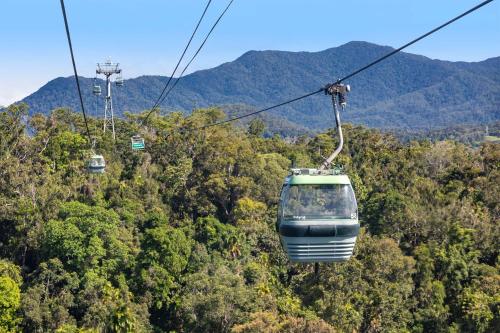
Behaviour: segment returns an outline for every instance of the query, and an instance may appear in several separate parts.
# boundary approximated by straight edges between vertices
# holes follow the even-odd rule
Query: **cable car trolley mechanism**
[[[339,136],[339,144],[335,151],[329,156],[319,168],[292,169],[290,175],[286,177],[281,192],[279,204],[277,226],[283,246],[291,262],[315,263],[322,262],[339,262],[348,260],[352,255],[360,227],[359,223],[356,198],[349,178],[339,169],[329,169],[331,163],[343,148],[343,137],[337,103],[343,110],[346,105],[346,94],[351,90],[348,85],[337,83],[325,87],[325,93],[331,95],[334,109],[337,129]]]

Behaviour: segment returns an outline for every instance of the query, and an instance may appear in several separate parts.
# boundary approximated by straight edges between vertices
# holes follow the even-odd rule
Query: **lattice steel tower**
[[[107,60],[106,62],[97,64],[96,74],[103,74],[106,78],[106,89],[105,102],[104,119],[103,130],[105,133],[109,126],[110,130],[111,128],[113,140],[115,140],[115,132],[114,115],[112,99],[111,84],[111,76],[115,74],[118,75],[115,81],[117,86],[123,86],[123,80],[121,74],[122,71],[119,67],[119,63],[112,63],[111,60]]]

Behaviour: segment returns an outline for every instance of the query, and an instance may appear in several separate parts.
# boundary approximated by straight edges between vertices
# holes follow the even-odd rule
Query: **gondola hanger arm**
[[[346,95],[350,90],[350,86],[342,84],[343,83],[336,83],[327,85],[324,89],[325,94],[331,95],[335,118],[337,131],[339,136],[339,144],[329,157],[325,159],[325,160],[319,168],[320,172],[329,168],[333,161],[341,151],[344,143],[339,111],[338,107],[339,105],[343,111],[346,105]]]

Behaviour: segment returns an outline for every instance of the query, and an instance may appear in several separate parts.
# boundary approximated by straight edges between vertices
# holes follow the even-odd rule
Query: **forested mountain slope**
[[[427,128],[443,127],[466,123],[480,124],[500,120],[500,57],[474,63],[441,61],[407,53],[399,53],[349,81],[353,89],[349,99],[350,106],[343,118],[347,121],[372,127]],[[393,48],[362,42],[351,42],[344,45],[318,52],[250,51],[233,61],[211,69],[198,71],[185,77],[169,97],[164,106],[166,110],[182,110],[189,112],[195,108],[217,105],[244,104],[254,107],[264,107],[313,91],[339,78],[389,52]],[[151,107],[168,78],[160,76],[143,76],[134,79],[126,80],[123,89],[115,89],[115,107],[119,115],[126,111],[136,113]],[[326,96],[318,95],[273,111],[273,114],[298,126],[310,129],[325,129],[331,125],[324,119],[332,119],[329,100]],[[46,112],[60,106],[79,107],[73,78],[57,78],[23,100],[30,106],[32,113]],[[95,100],[91,93],[92,80],[81,78],[88,110],[95,111]],[[102,99],[98,108],[102,114]]]
[[[254,122],[247,130],[226,125],[199,131],[178,131],[178,127],[192,129],[225,117],[218,109],[198,110],[187,118],[178,113],[151,118],[145,135],[147,151],[131,153],[129,137],[139,131],[133,118],[117,120],[117,143],[97,133],[97,151],[105,156],[108,170],[102,176],[85,173],[85,162],[90,154],[81,116],[63,109],[29,119],[32,135],[25,134],[27,109],[20,104],[0,113],[0,331],[14,332],[317,332],[496,332],[500,324],[499,314],[500,276],[498,259],[500,176],[500,151],[497,144],[484,143],[476,149],[451,141],[401,143],[392,136],[358,126],[345,126],[346,144],[338,159],[353,181],[358,201],[362,230],[352,259],[345,263],[320,265],[317,275],[312,265],[290,265],[282,249],[275,228],[278,194],[290,164],[313,167],[322,161],[321,154],[336,146],[332,131],[289,143],[278,137],[261,138],[263,128]],[[90,128],[97,128],[99,121],[91,117]]]
[[[393,134],[404,142],[408,142],[412,140],[429,140],[434,142],[438,141],[451,140],[463,143],[473,147],[477,147],[484,141],[500,141],[500,122],[496,122],[489,125],[477,125],[473,126],[469,125],[453,126],[440,129],[430,130],[414,130],[408,129],[388,130],[388,132]]]

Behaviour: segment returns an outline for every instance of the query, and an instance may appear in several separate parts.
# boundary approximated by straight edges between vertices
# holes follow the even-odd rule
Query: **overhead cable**
[[[73,67],[74,75],[76,82],[80,103],[81,108],[83,115],[86,128],[87,135],[89,140],[89,144],[92,145],[92,141],[89,128],[86,114],[83,101],[81,89],[75,60],[73,50],[70,33],[69,26],[67,18],[64,0],[60,0],[61,8],[64,20],[66,33],[72,62]]]
[[[157,108],[160,103],[165,92],[169,86],[171,82],[187,51],[206,13],[212,1],[213,0],[209,0],[206,5],[203,12],[198,21],[179,59],[166,84],[165,85],[160,95],[149,112],[146,117],[143,121],[143,125],[146,122],[152,112]]]
[[[201,44],[195,53],[187,64],[184,68],[180,75],[175,82],[162,99],[160,103],[160,104],[164,102],[164,101],[170,93],[172,91],[182,78],[184,74],[194,60],[200,52],[204,46],[217,25],[228,10],[232,4],[234,0],[231,0],[215,22],[209,31]]]
[[[364,66],[336,81],[335,84],[340,83],[362,72],[399,52],[408,47],[456,21],[468,15],[491,2],[495,0],[487,0],[483,2],[439,26],[398,48]],[[278,107],[283,106],[314,95],[326,90],[332,84],[329,84],[325,87],[315,91],[280,103],[260,110],[243,115],[200,127],[193,130],[201,130],[206,128],[220,125],[241,119],[272,110]]]
[[[205,37],[203,41],[182,71],[179,76],[164,95],[160,97],[153,109],[151,109],[142,123],[144,124],[151,114],[156,108],[162,104],[171,92],[176,86],[182,78],[184,74],[203,48],[211,35],[215,29],[234,1],[235,0],[231,0],[217,19]],[[172,74],[168,81],[172,80],[173,75]],[[200,20],[198,24],[201,22]],[[179,66],[180,60],[178,64]],[[167,85],[165,88],[166,89]]]

